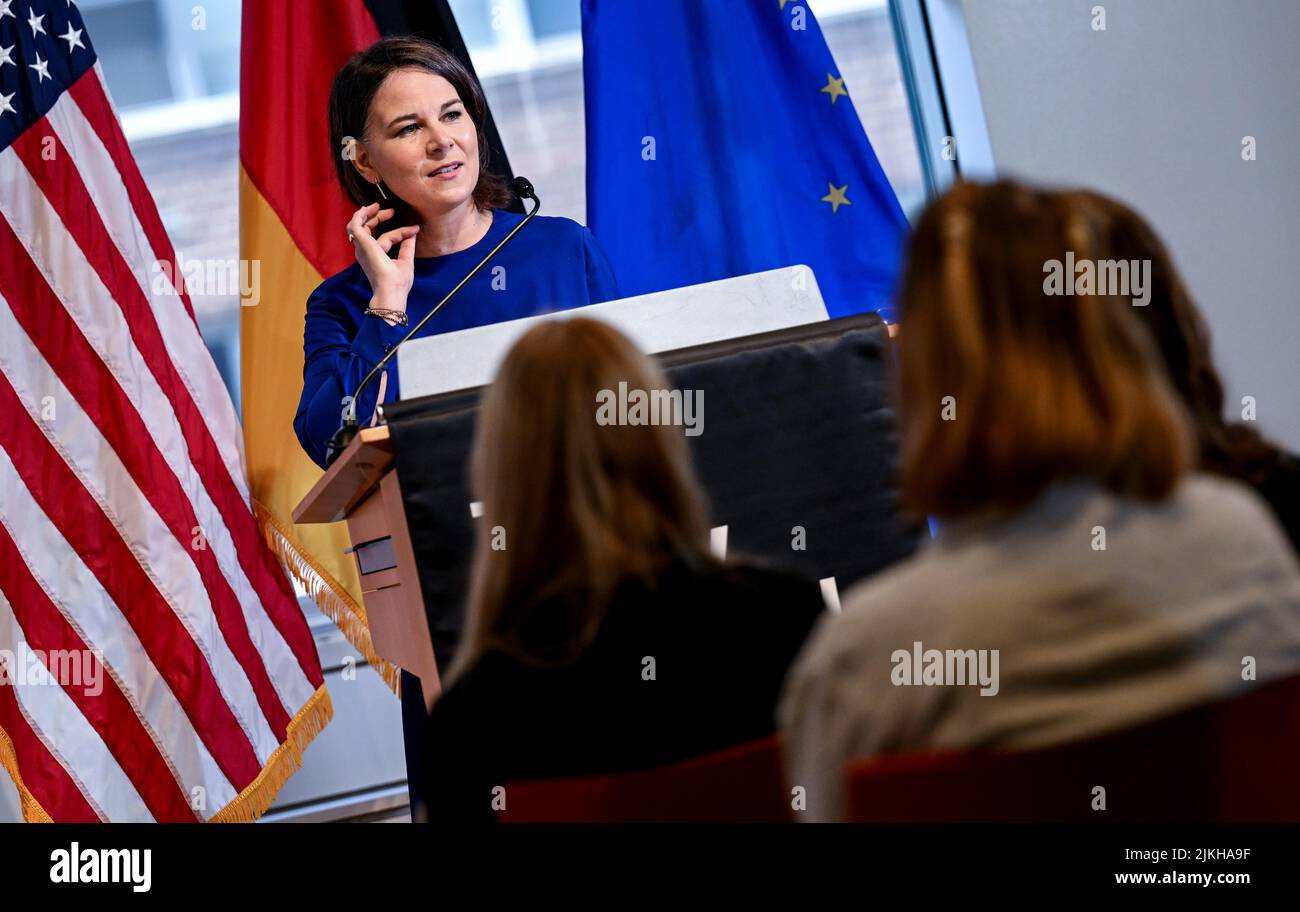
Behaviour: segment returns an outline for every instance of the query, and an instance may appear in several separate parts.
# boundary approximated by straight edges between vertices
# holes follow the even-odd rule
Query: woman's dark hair
[[[1199,445],[1200,465],[1204,470],[1255,485],[1261,484],[1285,454],[1246,424],[1224,420],[1225,389],[1213,361],[1209,330],[1161,239],[1140,215],[1119,201],[1091,191],[1077,191],[1069,195],[1087,212],[1110,258],[1149,261],[1151,268],[1149,304],[1129,308],[1148,329],[1159,349],[1168,375],[1192,416]]]
[[[382,39],[352,56],[335,76],[329,99],[329,122],[332,154],[337,176],[347,196],[359,207],[379,201],[377,191],[355,168],[349,155],[350,139],[364,139],[370,108],[377,91],[388,76],[401,69],[419,69],[443,77],[453,86],[476,128],[479,154],[479,178],[473,193],[474,202],[479,209],[506,208],[513,198],[504,179],[490,169],[490,148],[485,132],[487,105],[481,86],[464,65],[453,55],[428,40],[415,37],[391,37]],[[398,210],[386,229],[413,222],[413,212],[390,192],[389,201]]]

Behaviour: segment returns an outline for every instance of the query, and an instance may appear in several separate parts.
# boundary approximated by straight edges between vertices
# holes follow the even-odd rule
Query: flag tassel
[[[259,502],[253,500],[254,514],[269,546],[287,572],[301,584],[314,604],[338,626],[348,640],[395,693],[400,695],[400,677],[398,668],[377,654],[372,643],[364,608],[353,600],[343,587],[332,580],[329,575],[299,549],[275,516]]]
[[[23,781],[19,768],[15,749],[7,733],[0,726],[0,765],[8,772],[19,794],[24,822],[33,823],[51,823],[52,819],[32,794]]]
[[[326,685],[322,684],[289,723],[285,740],[270,757],[258,777],[225,807],[209,820],[213,823],[225,823],[254,822],[267,811],[285,782],[301,767],[303,752],[333,717],[332,705]]]
[[[332,703],[326,685],[322,684],[308,701],[298,711],[288,726],[285,740],[273,753],[257,778],[208,822],[254,822],[266,812],[285,783],[301,767],[303,752],[333,717]],[[23,781],[12,742],[6,732],[0,727],[0,764],[9,774],[19,795],[24,822],[29,823],[51,823],[52,819]]]

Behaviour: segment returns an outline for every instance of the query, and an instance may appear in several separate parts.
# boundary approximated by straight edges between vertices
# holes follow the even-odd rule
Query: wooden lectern
[[[355,559],[362,585],[364,606],[375,653],[420,679],[427,711],[440,691],[439,673],[433,650],[417,567],[399,485],[389,427],[364,427],[295,508],[293,518],[296,523],[330,523],[346,520],[352,547],[347,550]]]

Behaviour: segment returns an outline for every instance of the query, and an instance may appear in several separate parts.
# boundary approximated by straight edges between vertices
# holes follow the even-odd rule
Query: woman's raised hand
[[[357,210],[346,227],[354,246],[356,259],[368,279],[373,292],[372,307],[405,311],[409,292],[413,284],[413,269],[416,237],[419,226],[409,226],[374,235],[375,230],[394,215],[395,209],[380,209],[378,202]],[[398,256],[394,259],[388,255],[394,245],[399,245]]]

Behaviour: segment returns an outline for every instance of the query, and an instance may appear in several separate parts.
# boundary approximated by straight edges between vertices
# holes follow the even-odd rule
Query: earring
[[[387,196],[383,188],[381,180],[377,180],[375,184],[380,194],[381,198],[386,200]]]

